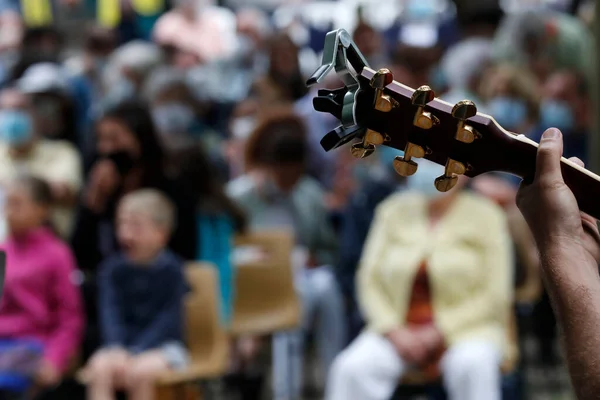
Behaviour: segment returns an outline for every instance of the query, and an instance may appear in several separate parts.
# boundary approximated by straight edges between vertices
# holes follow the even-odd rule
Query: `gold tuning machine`
[[[448,159],[445,167],[445,171],[443,175],[435,179],[434,185],[438,191],[442,192],[446,192],[452,189],[456,184],[458,180],[458,176],[463,174],[467,171],[467,167],[462,163],[458,161],[452,159]]]
[[[439,120],[429,112],[424,110],[426,105],[435,98],[435,93],[429,86],[424,85],[415,90],[411,98],[412,104],[418,107],[417,111],[414,117],[413,124],[422,129],[431,129],[435,125],[439,123]]]
[[[356,143],[351,146],[351,154],[356,158],[365,158],[371,155],[375,151],[376,145],[380,145],[389,140],[389,137],[373,130],[367,129],[362,142]]]
[[[462,100],[455,105],[452,110],[452,116],[459,120],[457,130],[455,135],[455,139],[463,143],[472,143],[475,139],[479,137],[479,133],[475,131],[473,127],[465,122],[466,120],[476,115],[477,109],[474,103],[469,100]]]
[[[400,175],[406,177],[410,176],[416,173],[418,166],[416,162],[412,160],[413,157],[417,158],[421,158],[425,156],[426,150],[422,147],[413,143],[408,142],[405,148],[404,152],[404,156],[396,156],[393,162],[393,166],[396,172]]]
[[[391,96],[384,94],[384,88],[393,82],[393,74],[389,69],[383,68],[378,70],[372,78],[370,82],[370,86],[375,89],[375,103],[374,107],[377,111],[384,112],[390,112],[391,110],[399,105],[397,101],[392,98]]]

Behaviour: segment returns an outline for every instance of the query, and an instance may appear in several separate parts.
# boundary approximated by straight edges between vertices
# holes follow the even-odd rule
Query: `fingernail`
[[[543,133],[542,138],[543,139],[552,139],[560,137],[561,133],[558,129],[554,128],[549,128]]]

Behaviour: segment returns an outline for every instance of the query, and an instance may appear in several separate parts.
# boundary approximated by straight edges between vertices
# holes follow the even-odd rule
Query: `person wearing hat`
[[[74,91],[68,76],[61,66],[53,63],[44,62],[35,64],[26,69],[23,75],[17,82],[17,87],[24,93],[31,95],[32,103],[39,120],[39,133],[42,137],[53,140],[66,140],[78,146],[81,141],[79,136],[75,105],[73,99]]]
[[[42,136],[41,124],[44,120],[34,103],[33,96],[28,94],[30,87],[26,85],[24,81],[19,81],[16,87],[5,89],[0,92],[0,198],[4,185],[20,173],[28,173],[48,181],[51,186],[56,206],[51,219],[53,226],[62,237],[69,237],[73,223],[73,208],[83,181],[81,159],[77,150],[70,142],[63,140],[51,140]]]

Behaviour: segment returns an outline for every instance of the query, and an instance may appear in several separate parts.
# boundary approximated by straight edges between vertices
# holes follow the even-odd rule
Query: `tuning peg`
[[[408,142],[405,148],[404,152],[404,156],[396,156],[393,162],[393,166],[396,172],[400,175],[406,177],[413,175],[418,170],[418,165],[412,159],[413,157],[418,158],[422,158],[426,154],[426,150],[422,147],[413,143]]]
[[[467,167],[462,163],[458,161],[449,158],[446,164],[444,175],[436,178],[434,184],[437,190],[441,192],[446,192],[452,189],[456,184],[458,180],[458,176],[463,174],[467,171]]]
[[[434,91],[428,85],[423,85],[414,91],[411,100],[412,104],[418,106],[417,112],[414,117],[413,124],[422,129],[431,129],[435,125],[439,123],[439,120],[434,116],[432,116],[430,112],[424,111],[425,106],[434,99],[435,95]]]
[[[449,176],[443,175],[435,179],[434,184],[437,190],[441,192],[446,192],[452,189],[456,184],[458,180],[458,176],[454,175],[455,176]]]
[[[390,112],[394,108],[398,106],[398,102],[389,96],[383,93],[385,87],[393,82],[393,74],[389,69],[383,68],[377,71],[372,78],[370,82],[370,86],[375,89],[375,103],[374,108],[379,111],[384,112]]]
[[[380,145],[389,140],[389,137],[373,130],[367,129],[364,135],[362,142],[356,143],[351,146],[351,153],[354,157],[359,158],[365,158],[371,155],[375,150],[375,145]]]
[[[459,120],[457,131],[455,135],[455,139],[464,143],[472,143],[479,135],[472,126],[466,123],[466,120],[476,115],[477,113],[477,109],[474,103],[469,100],[462,100],[455,105],[452,110],[452,116]]]
[[[393,162],[393,168],[400,176],[407,177],[415,174],[418,168],[418,164],[411,160],[407,160],[401,156],[396,156]]]

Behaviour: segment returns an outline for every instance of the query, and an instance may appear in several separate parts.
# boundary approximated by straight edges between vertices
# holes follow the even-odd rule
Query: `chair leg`
[[[156,386],[155,391],[155,396],[156,400],[177,400],[178,396],[176,395],[178,394],[177,385],[173,385],[165,386],[159,385],[161,386]]]
[[[204,398],[201,388],[200,390],[200,386],[197,382],[193,382],[185,385],[184,391],[185,393],[185,400],[201,400]]]
[[[155,388],[155,396],[156,400],[202,400],[203,398],[202,393],[198,384],[194,382],[195,383],[185,383],[174,385],[164,386],[160,385]]]

